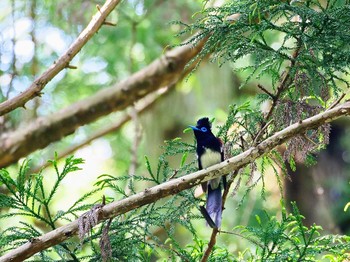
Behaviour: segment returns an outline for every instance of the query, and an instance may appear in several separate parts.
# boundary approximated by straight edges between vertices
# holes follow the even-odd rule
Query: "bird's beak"
[[[195,126],[190,126],[192,125],[188,126],[193,130],[202,131],[200,129]]]

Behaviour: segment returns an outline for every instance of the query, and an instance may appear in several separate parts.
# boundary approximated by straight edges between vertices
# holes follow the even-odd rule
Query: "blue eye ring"
[[[203,132],[207,132],[207,128],[206,127],[202,127],[200,130]]]

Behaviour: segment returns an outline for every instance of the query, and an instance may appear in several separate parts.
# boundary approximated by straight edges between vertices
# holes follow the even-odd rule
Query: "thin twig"
[[[263,133],[273,121],[273,119],[272,119],[264,125],[259,131],[255,138],[254,137],[253,145],[256,145],[258,141],[258,140]]]
[[[17,73],[16,61],[17,63],[17,58],[15,50],[16,43],[17,37],[16,29],[15,24],[16,20],[15,15],[15,6],[16,8],[15,0],[12,0],[11,3],[11,16],[12,30],[13,36],[11,39],[12,49],[11,54],[12,58],[11,65],[11,69],[12,71],[10,75],[10,81],[8,85],[8,89],[5,96],[7,100],[9,97],[10,93],[13,89],[13,84],[18,72]]]
[[[129,174],[130,178],[126,185],[125,191],[128,196],[131,192],[131,187],[133,180],[133,176],[135,175],[138,164],[138,150],[142,134],[137,112],[136,108],[132,106],[130,114],[131,115],[131,119],[134,125],[134,137],[132,146],[131,151],[131,161],[129,169]],[[131,31],[131,41],[129,51],[129,73],[131,74],[135,71],[133,70],[134,64],[134,57],[132,52],[134,47],[136,43],[136,37],[138,29],[136,23],[132,22]]]
[[[37,96],[37,94],[41,92],[48,82],[53,79],[56,75],[69,65],[69,63],[82,48],[101,27],[105,21],[106,18],[114,9],[120,2],[120,0],[107,0],[104,4],[93,17],[87,26],[80,34],[64,54],[63,54],[39,77],[24,91],[12,98],[5,101],[0,104],[0,116],[12,111],[18,107],[22,107],[30,100]]]
[[[113,22],[105,21],[104,20],[103,25],[112,26],[116,26],[117,24]]]
[[[333,108],[338,105],[345,96],[347,94],[343,93],[341,93],[343,94],[326,109],[327,110],[329,110]]]
[[[302,134],[303,139],[304,138],[316,147],[320,146],[319,145],[309,137],[305,134]]]
[[[135,107],[132,107],[130,113],[132,121],[134,125],[134,134],[133,143],[131,149],[131,161],[129,169],[129,176],[130,176],[129,180],[126,184],[126,185],[125,191],[128,196],[131,193],[130,186],[133,180],[133,176],[137,173],[136,172],[138,165],[138,155],[139,147],[142,136],[142,130],[138,117],[138,113]]]
[[[66,66],[66,68],[71,69],[76,69],[79,67],[69,64]]]
[[[273,97],[272,104],[270,109],[267,114],[265,118],[265,120],[269,120],[274,110],[281,95],[287,87],[289,84],[291,75],[290,74],[291,71],[294,67],[296,63],[296,59],[300,52],[301,48],[301,44],[299,43],[298,42],[298,46],[294,52],[292,56],[292,61],[291,59],[290,65],[286,71],[281,75],[282,80],[277,88],[277,92]]]
[[[30,15],[32,22],[32,29],[30,32],[31,40],[34,46],[33,50],[34,50],[33,56],[30,68],[31,75],[35,77],[38,75],[39,68],[38,55],[38,46],[36,34],[37,24],[37,1],[31,1],[30,10]],[[30,115],[30,119],[34,119],[38,117],[38,109],[41,104],[41,100],[38,98],[34,98],[34,108],[31,110]]]
[[[275,99],[275,95],[270,92],[260,84],[257,85],[258,87],[259,88],[267,94],[273,99]]]

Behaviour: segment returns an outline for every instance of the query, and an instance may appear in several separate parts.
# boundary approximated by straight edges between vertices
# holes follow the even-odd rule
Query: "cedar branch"
[[[346,102],[338,106],[309,118],[291,125],[268,138],[257,145],[236,156],[230,158],[220,163],[203,170],[178,178],[168,181],[164,183],[147,189],[122,200],[113,202],[104,206],[101,210],[98,223],[113,217],[120,215],[168,196],[173,195],[207,181],[240,169],[291,138],[295,136],[303,133],[307,130],[315,128],[331,121],[345,115],[350,115],[350,102]],[[32,256],[36,253],[60,243],[70,238],[76,234],[78,230],[78,219],[68,224],[32,240],[6,254],[0,258],[0,262],[11,261],[21,261]]]
[[[10,112],[19,107],[25,108],[25,103],[37,96],[40,96],[41,92],[48,82],[52,80],[57,74],[65,68],[73,68],[69,63],[82,48],[92,37],[101,27],[104,24],[107,17],[112,11],[120,2],[120,0],[107,0],[105,3],[93,17],[87,26],[80,34],[64,54],[61,55],[57,61],[56,61],[40,76],[23,92],[11,99],[5,101],[0,104],[0,116]]]

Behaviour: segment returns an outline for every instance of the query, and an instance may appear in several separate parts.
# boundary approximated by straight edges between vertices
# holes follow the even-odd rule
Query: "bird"
[[[198,166],[199,170],[204,169],[224,161],[223,142],[211,132],[211,124],[208,117],[203,117],[198,120],[196,126],[189,126],[193,131],[197,142],[196,149],[198,160]],[[226,176],[216,178],[202,184],[203,191],[207,193],[206,209],[203,205],[200,208],[201,212],[206,220],[208,225],[213,228],[218,228],[221,226],[222,214],[222,187],[226,188]]]

